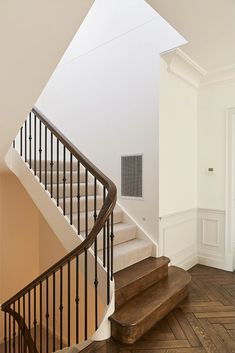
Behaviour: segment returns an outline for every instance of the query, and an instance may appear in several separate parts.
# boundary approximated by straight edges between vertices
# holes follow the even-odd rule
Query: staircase
[[[5,316],[4,335],[4,353],[46,353],[58,351],[67,352],[69,348],[73,351],[81,351],[81,343],[88,342],[88,338],[96,337],[97,332],[107,331],[108,319],[111,325],[111,333],[113,338],[121,343],[132,344],[176,306],[187,294],[187,287],[191,277],[184,271],[171,265],[168,269],[169,259],[164,257],[155,258],[156,244],[145,234],[140,229],[116,203],[116,189],[114,184],[99,170],[42,114],[34,108],[13,143],[13,149],[19,153],[20,163],[26,163],[31,178],[42,186],[40,192],[48,195],[49,201],[60,212],[60,216],[67,222],[79,244],[63,258],[1,306]]]
[[[113,213],[113,271],[115,272],[119,271],[144,259],[151,256],[153,252],[153,243],[148,239],[143,239],[138,237],[138,228],[136,224],[128,223],[124,218],[124,211],[116,204]],[[72,201],[70,197],[70,174],[68,170],[71,167],[67,163],[66,168],[67,170],[65,174],[65,199],[58,197],[58,204],[62,211],[65,206],[65,214],[69,223],[71,218],[70,211],[71,201],[72,203],[72,223],[75,228],[80,230],[80,234],[85,240],[86,234],[85,228],[86,224],[85,220],[86,216],[86,180],[84,173],[80,173],[80,222],[78,226],[77,207],[77,190],[76,171],[73,172],[72,185]],[[54,170],[52,177],[52,185],[51,182],[51,178],[50,163],[48,163],[47,170],[45,173],[45,165],[42,163],[41,170],[41,182],[45,185],[45,180],[49,181],[49,185],[47,185],[47,189],[50,194],[56,195],[57,189],[57,172]],[[88,179],[87,186],[87,199],[88,221],[88,230],[92,229],[94,218],[94,189],[92,181]],[[97,255],[102,261],[103,257],[103,250],[106,245],[102,236],[103,230],[97,235]],[[103,197],[101,189],[96,191],[96,202],[97,212],[102,207]],[[58,178],[59,184],[59,195],[62,195],[63,187],[63,171],[59,169],[59,174]],[[40,181],[40,172],[38,168],[36,174]],[[73,165],[73,170],[76,170],[76,164]]]

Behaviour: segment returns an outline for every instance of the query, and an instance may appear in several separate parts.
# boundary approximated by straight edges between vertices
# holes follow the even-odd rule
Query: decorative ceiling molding
[[[165,60],[168,66],[168,72],[175,74],[177,76],[195,88],[198,89],[200,84],[201,79],[206,75],[206,71],[202,68],[194,61],[180,49],[177,48],[177,49],[169,52],[162,55],[163,59]]]
[[[235,65],[231,65],[233,66],[229,66],[222,68],[222,69],[207,73],[207,74],[201,81],[201,82],[200,86],[204,87],[205,86],[216,83],[222,82],[233,79],[235,78]]]

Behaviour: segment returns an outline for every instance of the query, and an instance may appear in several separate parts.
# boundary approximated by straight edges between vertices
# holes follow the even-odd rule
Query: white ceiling
[[[154,9],[188,40],[188,44],[180,48],[206,71],[209,72],[217,71],[235,65],[235,0],[146,0]]]

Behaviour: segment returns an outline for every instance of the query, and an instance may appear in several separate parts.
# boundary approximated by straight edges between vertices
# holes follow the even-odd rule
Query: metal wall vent
[[[130,155],[126,156],[121,156],[121,196],[126,197],[141,198],[143,197],[142,176],[142,164],[143,156],[141,155]]]

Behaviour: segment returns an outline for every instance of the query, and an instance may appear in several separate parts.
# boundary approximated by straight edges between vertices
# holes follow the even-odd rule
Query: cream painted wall
[[[39,219],[39,214],[38,210],[16,177],[12,173],[0,174],[0,265],[1,269],[0,276],[0,304],[25,286],[39,274],[39,253],[38,249],[39,233],[38,223]],[[0,319],[0,342],[3,336],[3,325]],[[0,317],[2,318],[1,312]]]
[[[235,79],[231,79],[223,82],[219,82],[205,86],[202,86],[199,91],[198,108],[198,207],[203,208],[223,210],[225,209],[225,195],[226,159],[226,109],[230,108],[235,106]],[[215,168],[215,175],[209,177],[206,170],[209,166]]]
[[[165,60],[161,57],[160,74],[160,89],[159,112],[159,215],[163,216],[174,213],[193,209],[197,207],[197,90],[192,86],[173,74],[168,72]]]

